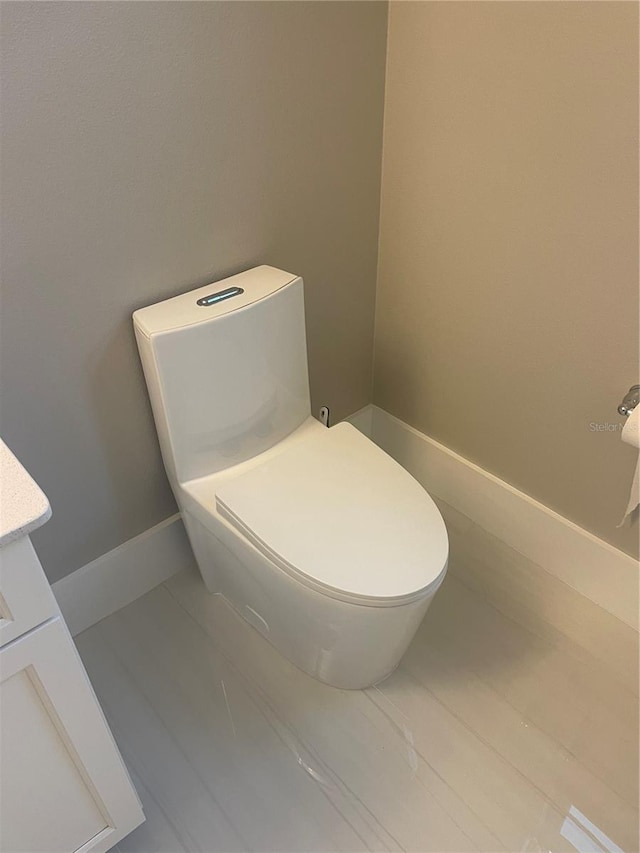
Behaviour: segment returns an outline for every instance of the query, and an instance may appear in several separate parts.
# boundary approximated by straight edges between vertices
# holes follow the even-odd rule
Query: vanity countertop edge
[[[46,496],[4,442],[0,438],[0,547],[29,534],[44,524],[51,516],[51,507]]]

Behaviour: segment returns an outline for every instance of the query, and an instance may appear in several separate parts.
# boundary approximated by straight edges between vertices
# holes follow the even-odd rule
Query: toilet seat
[[[275,564],[302,583],[344,601],[377,606],[396,606],[432,593],[442,581],[447,566],[448,540],[445,525],[435,504],[419,483],[391,458],[351,425],[344,423],[318,431],[235,478],[224,480],[217,485],[215,495],[217,513]]]

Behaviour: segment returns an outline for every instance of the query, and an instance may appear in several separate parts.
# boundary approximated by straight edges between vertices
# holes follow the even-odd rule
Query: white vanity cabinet
[[[14,518],[16,491],[8,488],[7,467],[0,458],[0,680],[0,853],[61,853],[106,851],[144,820],[140,803],[27,533],[46,521],[50,513],[46,499],[23,469],[21,500],[29,508],[20,519]],[[37,489],[39,501],[28,501],[28,489]],[[15,474],[16,457],[10,457],[9,478]],[[0,455],[10,453],[0,441]]]

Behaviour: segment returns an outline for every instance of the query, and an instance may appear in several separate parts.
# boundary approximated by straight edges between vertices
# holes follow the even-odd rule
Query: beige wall
[[[271,263],[303,275],[306,283],[311,382],[314,408],[328,402],[337,418],[370,402],[387,10],[383,3],[194,3],[3,3],[2,84],[3,165],[2,350],[2,436],[49,495],[54,517],[34,538],[50,579],[59,578],[173,513],[175,506],[164,475],[133,338],[130,316],[134,309],[261,262]]]
[[[377,404],[625,551],[637,553],[638,527],[615,530],[626,503],[635,455],[614,432],[592,432],[591,423],[621,423],[615,407],[628,386],[638,382],[638,5],[631,2],[393,2],[389,21],[374,396]]]

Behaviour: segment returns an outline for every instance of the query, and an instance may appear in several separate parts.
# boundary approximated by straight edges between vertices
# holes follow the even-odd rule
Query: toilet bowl
[[[310,415],[302,278],[264,266],[134,312],[134,326],[167,474],[183,516],[187,533],[207,589],[224,596],[237,612],[294,664],[322,681],[343,688],[363,688],[382,680],[397,666],[446,574],[449,542],[442,517],[429,495],[401,466],[347,422],[327,429]]]

